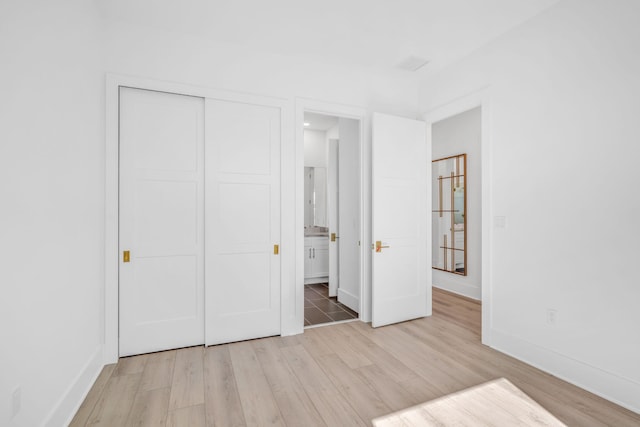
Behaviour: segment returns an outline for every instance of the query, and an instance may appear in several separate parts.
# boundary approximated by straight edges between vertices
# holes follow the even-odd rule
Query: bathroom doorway
[[[304,116],[304,273],[304,326],[308,327],[358,319],[360,310],[361,235],[360,154],[360,120],[305,111]]]

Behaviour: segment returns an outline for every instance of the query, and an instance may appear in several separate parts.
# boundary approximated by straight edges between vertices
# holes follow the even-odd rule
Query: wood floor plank
[[[171,387],[173,378],[173,373],[177,351],[173,350],[171,351],[160,352],[147,355],[147,361],[144,368],[141,381],[140,388],[141,391],[146,391],[158,388],[166,388]]]
[[[246,425],[238,391],[228,346],[224,345],[207,347],[205,354],[205,390],[206,402],[205,409],[207,426],[211,427],[215,426],[224,427],[240,427]]]
[[[278,339],[268,338],[251,342],[263,369],[284,420],[288,426],[324,426],[325,423],[297,378],[289,366],[276,343]]]
[[[479,384],[495,378],[491,374],[479,371],[473,366],[463,363],[456,357],[452,357],[449,351],[438,349],[437,342],[422,340],[416,340],[414,336],[407,329],[407,325],[405,323],[397,325],[394,335],[405,335],[396,337],[401,340],[415,341],[416,346],[415,350],[421,352],[430,362],[435,363],[445,372],[455,372],[455,377],[462,380],[463,383],[474,382]]]
[[[311,329],[307,329],[303,335],[298,338],[298,345],[302,345],[308,348],[312,348],[315,355],[320,355],[333,354],[334,350],[329,346],[328,346],[317,332],[316,330],[321,328],[313,328]]]
[[[414,377],[420,384],[411,382],[409,385],[400,383],[386,373],[385,370],[374,364],[356,369],[354,373],[360,377],[393,412],[437,397],[439,395],[425,386],[426,382],[420,377]],[[415,393],[416,389],[420,389],[420,393]]]
[[[345,325],[352,329],[356,332],[348,335],[351,345],[359,352],[367,354],[368,358],[373,361],[376,366],[384,367],[385,372],[396,381],[400,383],[416,378],[416,373],[388,352],[364,335],[357,332],[357,329],[370,329],[369,325],[359,322],[353,322]],[[428,388],[437,394],[438,390],[425,383],[424,387]]]
[[[365,330],[361,328],[359,330],[364,333],[373,341],[387,351],[417,374],[423,377],[430,385],[438,390],[443,394],[447,394],[464,389],[469,386],[465,382],[458,380],[456,372],[446,371],[446,367],[442,367],[440,361],[428,357],[428,353],[425,353],[423,348],[417,349],[413,346],[421,347],[418,342],[408,348],[405,340],[399,334],[400,330],[393,325],[371,330]]]
[[[205,414],[205,404],[201,404],[173,410],[169,412],[166,424],[167,427],[206,427]]]
[[[84,426],[87,422],[97,402],[100,398],[112,374],[116,367],[116,364],[105,365],[104,367],[72,420],[69,427],[77,427]]]
[[[139,356],[131,356],[120,358],[112,375],[115,377],[123,375],[138,374],[142,373],[144,369],[147,359],[148,355],[141,355]]]
[[[425,379],[417,375],[414,378],[401,381],[400,386],[409,394],[410,394],[415,402],[414,404],[427,401],[442,396],[442,393],[438,392],[435,388],[428,383],[428,387],[425,387]]]
[[[251,426],[285,426],[284,421],[265,375],[254,351],[251,342],[246,341],[238,343],[230,344],[229,349],[234,373],[246,423]]]
[[[465,328],[474,334],[478,338],[480,338],[481,332],[480,312],[481,308],[481,304],[477,301],[471,300],[461,296],[439,289],[434,289],[433,294],[433,303],[434,314],[451,322]]]
[[[204,403],[204,350],[202,346],[177,349],[175,360],[171,389],[169,410],[172,410]]]
[[[140,391],[136,394],[126,425],[128,427],[142,427],[161,426],[166,424],[170,392],[169,386],[164,388],[156,388],[152,390]]]
[[[328,378],[312,356],[307,352],[304,346],[299,345],[283,348],[281,351],[295,374],[300,381],[308,395],[312,396],[314,404],[325,422],[329,426],[366,426],[371,424],[361,419],[350,404],[346,402],[338,390]]]
[[[423,425],[468,426],[529,426],[566,427],[564,424],[506,380],[502,378],[450,395],[424,403],[374,421],[374,426],[395,426],[409,420],[408,425],[415,426]]]
[[[572,426],[604,427],[614,425],[609,423],[600,421],[590,415],[575,408],[567,405],[567,403],[559,400],[554,396],[524,382],[514,381],[514,384],[529,396],[567,425]]]
[[[127,375],[111,376],[100,398],[96,404],[88,420],[87,425],[96,426],[120,426],[125,425],[135,398],[136,393],[141,379],[141,373]]]
[[[156,424],[166,419],[166,425],[201,425],[229,427],[265,424],[348,426],[369,425],[370,417],[386,410],[392,412],[441,397],[451,392],[468,388],[486,380],[506,378],[568,426],[610,426],[623,427],[640,426],[640,416],[516,359],[483,345],[480,340],[481,304],[435,289],[433,293],[434,316],[376,329],[360,321],[306,330],[304,334],[290,337],[276,337],[244,343],[195,348],[122,358],[117,365],[105,367],[72,422],[72,426],[91,425],[114,426]],[[169,389],[168,407],[162,407]]]
[[[362,420],[368,422],[377,417],[392,412],[392,409],[383,402],[373,388],[362,378],[355,374],[337,354],[331,354],[330,355],[318,356],[315,359],[336,387],[358,414]]]
[[[359,351],[350,344],[350,334],[354,334],[353,329],[347,327],[347,324],[339,324],[329,328],[325,327],[321,328],[316,328],[312,331],[319,335],[324,344],[331,348],[336,355],[342,359],[347,366],[353,369],[374,364],[368,357],[366,353]]]
[[[302,334],[298,335],[296,335],[279,337],[276,341],[276,345],[279,347],[284,347],[298,345],[300,344],[300,337],[305,336]]]
[[[495,378],[504,377],[508,379],[517,386],[537,396],[544,401],[549,401],[552,406],[559,395],[563,396],[566,403],[571,403],[565,410],[567,419],[562,420],[571,424],[580,423],[588,423],[592,425],[605,425],[609,423],[616,425],[624,425],[626,418],[615,411],[605,414],[597,409],[597,404],[610,403],[577,387],[567,383],[549,374],[532,367],[504,354],[496,352],[483,345],[472,345],[468,342],[459,340],[458,334],[441,334],[431,329],[429,325],[416,323],[405,324],[406,330],[411,330],[414,337],[427,342],[432,346],[440,346],[440,352],[454,352],[459,361],[479,372],[483,372]],[[557,387],[552,396],[545,392],[553,385]]]

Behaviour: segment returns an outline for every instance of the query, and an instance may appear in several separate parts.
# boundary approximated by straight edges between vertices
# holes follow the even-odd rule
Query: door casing
[[[481,107],[481,160],[481,192],[482,196],[481,207],[481,229],[482,237],[481,262],[482,266],[481,281],[482,308],[481,315],[481,342],[488,346],[492,346],[491,329],[491,316],[492,274],[491,270],[492,228],[493,215],[491,193],[492,186],[491,179],[492,174],[491,153],[492,142],[491,123],[491,94],[489,88],[484,88],[434,108],[422,116],[427,125],[427,139],[432,145],[432,128],[433,124],[477,107]]]
[[[304,329],[304,224],[304,117],[305,112],[321,114],[358,120],[360,128],[359,136],[360,170],[360,267],[360,303],[359,320],[366,322],[370,321],[371,315],[371,251],[366,250],[371,242],[370,229],[371,219],[370,215],[371,209],[370,184],[370,164],[364,160],[370,158],[370,147],[364,141],[370,141],[370,121],[366,109],[304,98],[296,98],[295,105],[295,169],[296,173],[295,237],[296,242],[295,267],[295,298],[296,316],[294,324],[298,327],[294,333],[302,333]]]

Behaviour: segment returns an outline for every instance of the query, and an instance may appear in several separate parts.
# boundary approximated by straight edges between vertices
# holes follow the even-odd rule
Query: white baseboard
[[[601,397],[636,413],[640,413],[640,384],[631,380],[603,370],[580,361],[491,328],[491,347],[516,358]]]
[[[342,288],[338,288],[338,301],[348,307],[355,312],[359,313],[360,309],[359,302],[359,298],[350,293],[346,292]]]
[[[433,287],[441,289],[476,300],[481,301],[481,292],[480,288],[464,284],[457,283],[453,282],[446,282],[440,281],[437,285],[433,283]]]
[[[56,427],[69,425],[74,416],[102,370],[104,365],[103,360],[103,345],[99,345],[79,373],[48,415],[42,425]]]
[[[330,280],[329,279],[328,277],[317,277],[313,278],[306,278],[304,279],[304,283],[305,285],[309,284],[326,283]]]

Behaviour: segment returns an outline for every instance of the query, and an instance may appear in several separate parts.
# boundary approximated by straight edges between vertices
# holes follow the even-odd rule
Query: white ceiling
[[[338,124],[338,119],[337,117],[320,114],[305,112],[304,117],[304,122],[309,124],[309,126],[305,126],[305,129],[312,130],[325,131],[333,127]]]
[[[133,24],[198,35],[226,43],[238,44],[250,49],[309,58],[324,62],[374,67],[392,68],[410,56],[430,60],[425,69],[439,68],[468,54],[505,32],[555,4],[559,0],[98,0],[103,12],[109,21],[123,21]]]

